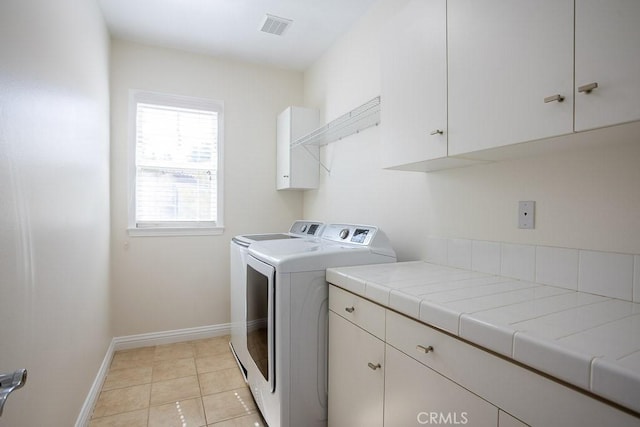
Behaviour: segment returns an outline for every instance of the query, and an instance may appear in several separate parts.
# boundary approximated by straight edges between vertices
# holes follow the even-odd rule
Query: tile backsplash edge
[[[577,249],[539,245],[532,245],[458,238],[428,237],[426,246],[427,252],[426,261],[444,265],[523,280],[635,302],[640,302],[640,254],[634,254]]]

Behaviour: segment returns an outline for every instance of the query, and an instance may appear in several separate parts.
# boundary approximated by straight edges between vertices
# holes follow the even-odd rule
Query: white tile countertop
[[[425,262],[418,261],[351,267],[331,268],[327,270],[327,281],[349,291],[427,324],[441,329],[619,404],[640,413],[640,304],[578,291]]]

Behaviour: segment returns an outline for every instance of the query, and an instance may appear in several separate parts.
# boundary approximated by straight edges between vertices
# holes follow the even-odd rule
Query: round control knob
[[[345,239],[349,236],[349,229],[342,229],[339,234],[339,237],[344,240]]]
[[[301,229],[301,232],[304,233],[307,231],[308,227],[307,225],[303,225]]]

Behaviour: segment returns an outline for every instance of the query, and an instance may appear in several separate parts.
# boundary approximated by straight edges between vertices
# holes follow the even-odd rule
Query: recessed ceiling
[[[154,45],[219,56],[299,70],[306,69],[361,17],[376,0],[98,0],[110,32],[113,37]],[[281,36],[266,33],[261,30],[267,14],[293,21]]]

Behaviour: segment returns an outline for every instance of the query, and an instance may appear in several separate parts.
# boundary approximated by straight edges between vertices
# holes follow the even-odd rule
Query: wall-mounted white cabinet
[[[451,155],[463,155],[485,149],[505,146],[633,121],[640,119],[640,26],[640,2],[619,0],[605,2],[592,0],[558,0],[503,2],[498,0],[448,0],[449,119],[450,125],[449,146]]]
[[[573,66],[573,29],[571,24],[573,15],[573,0],[506,1],[498,0],[448,0],[448,36],[450,131],[449,140],[450,154],[455,155],[532,140],[571,133],[573,128],[572,76]],[[564,98],[562,102],[556,101],[545,102],[545,98],[559,95]]]
[[[447,0],[412,0],[390,20],[381,47],[381,96],[383,101],[381,111],[381,158],[383,168],[421,171],[461,165],[469,162],[448,157],[447,90],[447,51],[446,28]]]
[[[427,171],[460,166],[482,160],[498,160],[557,149],[607,139],[603,127],[640,121],[640,24],[640,2],[629,0],[600,1],[596,0],[522,0],[505,2],[500,0],[413,0],[390,21],[390,34],[382,44],[382,157],[385,168]],[[630,126],[629,130],[617,129],[611,135],[617,137],[635,132]],[[598,133],[576,134],[591,129],[600,129]]]
[[[633,0],[575,0],[575,41],[575,130],[580,131],[632,121],[640,120],[640,2]],[[598,88],[593,88],[595,82]]]
[[[383,101],[381,112],[382,161],[384,167],[394,167],[400,165],[409,165],[420,161],[447,157],[447,104],[446,23],[446,0],[412,0],[390,21],[382,43],[381,84],[381,97]]]
[[[277,116],[277,166],[276,189],[281,190],[300,190],[317,188],[319,180],[319,146],[299,146],[291,149],[291,142],[315,130],[319,125],[319,111],[315,109],[293,106],[286,109]]]

